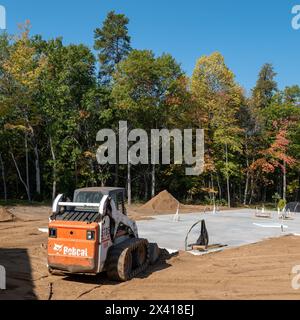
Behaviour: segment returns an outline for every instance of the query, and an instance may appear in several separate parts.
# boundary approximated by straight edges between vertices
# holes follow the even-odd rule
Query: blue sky
[[[8,33],[14,33],[17,29],[17,24],[28,19],[32,22],[32,33],[39,33],[46,39],[59,36],[63,36],[65,43],[84,43],[92,48],[93,44],[93,30],[101,24],[107,13],[111,10],[126,14],[130,19],[129,29],[131,34],[133,47],[139,49],[152,49],[157,55],[166,52],[171,53],[182,66],[187,73],[191,74],[197,60],[201,55],[219,51],[225,56],[226,63],[234,72],[239,83],[248,90],[254,86],[261,65],[266,62],[273,63],[278,75],[277,80],[281,88],[294,84],[300,84],[300,30],[296,31],[291,26],[292,15],[291,10],[294,5],[300,4],[300,0],[254,0],[250,1],[234,0],[90,0],[83,1],[65,0],[42,1],[38,0],[0,0],[0,4],[6,7]]]

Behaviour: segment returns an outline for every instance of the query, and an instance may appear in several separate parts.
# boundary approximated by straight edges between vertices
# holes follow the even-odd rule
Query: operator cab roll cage
[[[64,221],[73,221],[90,223],[99,222],[103,219],[104,216],[109,216],[112,221],[113,219],[112,213],[114,209],[120,211],[123,215],[127,215],[125,207],[124,198],[124,189],[116,189],[112,191],[107,191],[107,189],[99,188],[81,189],[75,191],[74,196],[74,202],[65,201],[66,197],[62,194],[58,195],[53,204],[51,220]],[[92,194],[99,195],[100,203],[79,202],[75,201],[80,197],[81,194],[85,195],[88,200]],[[105,194],[103,190],[107,192]],[[94,196],[93,198],[98,198]]]

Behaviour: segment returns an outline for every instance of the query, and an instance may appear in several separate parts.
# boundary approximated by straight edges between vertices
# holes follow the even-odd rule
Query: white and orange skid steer
[[[160,251],[156,243],[149,244],[147,240],[139,238],[136,223],[127,217],[125,206],[125,190],[121,188],[114,188],[103,187],[99,188],[91,188],[79,189],[74,192],[73,202],[68,201],[62,194],[58,195],[53,204],[52,213],[49,223],[48,258],[48,266],[49,272],[60,271],[68,273],[95,274],[106,272],[109,279],[116,281],[128,281],[146,270],[150,264],[155,262],[159,258]]]

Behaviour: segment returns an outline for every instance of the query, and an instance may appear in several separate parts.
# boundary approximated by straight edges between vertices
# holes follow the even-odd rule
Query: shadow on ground
[[[0,265],[4,267],[6,271],[6,290],[0,290],[0,300],[36,300],[37,298],[34,292],[34,286],[32,278],[32,270],[28,253],[26,249],[0,249]]]
[[[179,252],[174,252],[176,253],[171,254],[166,250],[165,249],[161,249],[161,253],[159,258],[157,262],[153,265],[152,265],[143,273],[137,276],[137,278],[142,279],[148,278],[151,274],[155,273],[168,268],[172,266],[167,262],[172,258],[178,256]]]
[[[81,274],[67,275],[64,279],[64,281],[76,282],[81,283],[92,284],[101,286],[102,285],[117,285],[120,283],[118,282],[108,280],[106,273],[102,273],[98,275],[79,275]],[[140,279],[144,279],[149,277],[152,274],[168,268],[172,266],[167,262],[172,258],[178,255],[178,253],[170,254],[165,250],[161,250],[161,253],[159,258],[157,262],[153,265],[149,266],[147,270],[136,277],[136,278]]]

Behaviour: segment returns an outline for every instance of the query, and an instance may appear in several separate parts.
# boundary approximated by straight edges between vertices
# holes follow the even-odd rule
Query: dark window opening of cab
[[[74,195],[74,202],[77,203],[85,203],[100,204],[101,201],[103,197],[103,194],[100,192],[86,192],[82,191]]]

